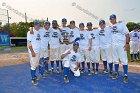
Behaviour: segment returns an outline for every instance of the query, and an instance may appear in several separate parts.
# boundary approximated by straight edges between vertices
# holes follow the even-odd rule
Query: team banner
[[[6,33],[0,33],[0,46],[10,46],[10,35]]]

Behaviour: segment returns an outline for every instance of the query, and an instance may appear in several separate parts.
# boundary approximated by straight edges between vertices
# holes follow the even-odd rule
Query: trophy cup
[[[63,36],[62,41],[62,43],[67,43],[69,40],[69,33],[65,31],[62,32],[62,38]]]

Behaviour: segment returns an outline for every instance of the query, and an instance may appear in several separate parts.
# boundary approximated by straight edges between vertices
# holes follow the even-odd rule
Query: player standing
[[[128,83],[128,75],[127,77],[128,69],[128,63],[127,52],[129,45],[129,33],[128,29],[125,24],[121,23],[122,22],[117,22],[116,17],[116,15],[112,14],[110,17],[110,21],[112,24],[111,28],[112,32],[112,41],[113,57],[113,61],[115,65],[115,73],[112,78],[113,79],[115,79],[119,77],[119,71],[118,73],[119,66],[119,62],[120,60],[123,66],[124,74],[124,75],[123,79],[124,83]]]
[[[67,41],[64,41],[65,37],[69,42],[69,36],[71,31],[69,27],[66,26],[67,22],[67,20],[68,19],[64,18],[62,20],[62,27],[60,27],[61,31],[61,35],[62,37],[61,41],[62,41],[60,48],[60,53],[62,56],[62,52],[63,53],[70,48],[70,47]],[[61,68],[63,71],[62,61],[61,59]]]
[[[100,26],[99,31],[100,45],[101,52],[101,56],[103,63],[104,67],[103,74],[107,74],[108,73],[107,64],[108,62],[109,65],[110,75],[112,75],[113,64],[112,61],[113,63],[112,56],[112,42],[111,33],[111,29],[108,27],[106,27],[106,24],[104,20],[100,20],[99,23],[99,28]]]
[[[79,66],[81,61],[80,57],[81,57],[78,51],[79,45],[79,43],[78,42],[74,42],[73,44],[73,48],[66,51],[64,51],[66,52],[62,54],[61,57],[63,59],[64,73],[64,82],[66,83],[70,82],[69,81],[68,77],[69,67],[71,70],[74,74],[74,76],[79,77],[80,75]]]
[[[87,63],[88,71],[88,75],[90,75],[91,74],[90,69],[90,52],[92,48],[92,38],[90,34],[87,30],[84,29],[85,25],[84,27],[84,23],[80,23],[79,26],[80,33],[80,37],[79,46],[80,44],[79,49],[81,57],[81,62],[82,66],[81,73],[84,73],[85,71],[85,61]]]
[[[87,29],[88,27],[87,32],[88,30],[92,38],[92,50],[90,52],[90,59],[92,63],[92,69],[93,67],[92,72],[93,73],[98,74],[98,70],[100,58],[100,45],[99,34],[99,30],[97,28],[93,29],[92,28],[92,23],[90,22],[87,23]],[[89,74],[90,76],[90,72],[89,70]]]
[[[41,31],[41,44],[40,42],[41,46],[40,58],[39,65],[39,73],[43,76],[41,77],[46,78],[45,72],[48,72],[48,63],[49,59],[48,52],[48,46],[50,38],[50,22],[46,21],[45,23],[44,21],[44,27],[40,29]]]
[[[38,79],[36,75],[36,70],[38,66],[40,57],[40,50],[41,46],[40,45],[41,41],[40,32],[40,22],[39,21],[35,21],[34,24],[33,33],[35,34],[30,34],[30,31],[28,31],[27,36],[27,44],[29,55],[30,60],[31,70],[32,83],[33,85],[37,85],[39,83],[37,81]]]
[[[54,72],[54,62],[56,59],[56,65],[57,67],[56,72],[59,73],[59,66],[60,56],[59,58],[60,50],[60,45],[61,33],[59,29],[58,30],[58,25],[57,20],[53,20],[52,23],[52,28],[50,30],[50,40],[49,45],[50,43],[50,57],[51,67],[51,71]]]
[[[130,39],[130,58],[132,63],[133,61],[133,53],[134,55],[134,61],[138,60],[138,54],[137,56],[138,50],[138,44],[139,46],[138,42],[139,36],[139,31],[138,33],[139,27],[137,26],[132,27],[135,29],[129,33]]]

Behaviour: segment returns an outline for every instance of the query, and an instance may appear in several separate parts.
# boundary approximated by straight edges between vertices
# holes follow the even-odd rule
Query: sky
[[[22,16],[21,18],[21,15],[24,15],[26,11],[27,15],[27,17],[29,17],[27,21],[31,21],[31,17],[33,19],[47,19],[48,16],[49,20],[50,21],[52,21],[54,19],[58,20],[59,24],[61,24],[61,19],[63,18],[67,18],[69,24],[69,21],[74,20],[76,21],[77,25],[81,22],[88,23],[86,22],[91,22],[96,26],[97,26],[100,19],[104,19],[105,21],[109,23],[109,17],[111,14],[115,14],[117,15],[117,19],[125,22],[140,22],[140,0],[0,0],[0,21],[2,20],[6,20],[5,22],[7,21],[7,17],[2,14],[6,14],[6,13],[3,9],[9,10],[9,16],[11,17],[10,22],[10,23],[14,22],[25,21],[25,18]],[[96,18],[94,17],[93,16],[93,15],[97,17]],[[86,10],[86,14],[85,12],[84,10]],[[16,14],[17,12],[18,10],[18,14]]]

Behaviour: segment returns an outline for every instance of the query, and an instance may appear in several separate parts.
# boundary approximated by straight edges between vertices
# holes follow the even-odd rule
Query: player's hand
[[[125,44],[124,49],[126,51],[128,51],[129,47],[129,44]]]
[[[70,50],[65,54],[67,55],[71,53]]]
[[[78,67],[76,67],[75,66],[74,71],[77,71],[78,69]]]
[[[87,50],[91,51],[92,49],[92,47],[88,47],[90,48]]]
[[[36,56],[35,52],[31,52],[32,56],[32,57],[36,57]]]

